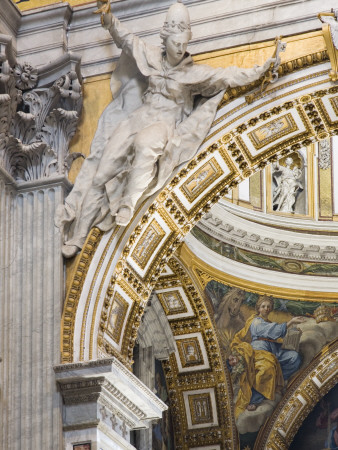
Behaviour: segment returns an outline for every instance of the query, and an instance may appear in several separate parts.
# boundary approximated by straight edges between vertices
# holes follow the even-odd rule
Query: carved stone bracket
[[[82,108],[82,100],[80,66],[80,58],[71,54],[66,54],[59,60],[36,69],[27,63],[18,64],[12,54],[11,45],[11,40],[8,36],[0,35],[0,165],[17,181],[31,181],[58,175],[67,175],[73,160],[83,155],[79,153],[69,153],[69,142],[75,133],[80,112]]]
[[[59,365],[54,368],[56,376],[64,401],[63,429],[66,449],[73,447],[69,444],[74,442],[75,438],[79,443],[88,440],[94,443],[106,442],[106,448],[123,449],[135,449],[130,443],[130,431],[134,429],[148,428],[154,420],[160,419],[167,406],[134,375],[115,358],[110,358],[83,363]]]

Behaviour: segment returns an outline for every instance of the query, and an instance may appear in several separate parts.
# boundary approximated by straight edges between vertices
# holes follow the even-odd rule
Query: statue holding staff
[[[106,232],[116,225],[126,226],[133,217],[135,209],[143,201],[165,185],[175,168],[195,156],[213,121],[218,105],[226,88],[247,85],[265,76],[275,64],[276,58],[268,59],[264,65],[245,70],[237,67],[217,68],[195,64],[186,49],[191,36],[190,20],[187,8],[179,1],[170,7],[160,34],[164,48],[151,45],[129,32],[110,11],[109,0],[97,2],[103,27],[109,31],[115,43],[122,51],[118,66],[112,76],[111,85],[114,99],[101,115],[91,148],[91,154],[84,162],[74,186],[65,203],[57,212],[56,224],[64,229],[65,242],[63,253],[65,257],[71,257],[82,247],[89,231],[94,225]]]

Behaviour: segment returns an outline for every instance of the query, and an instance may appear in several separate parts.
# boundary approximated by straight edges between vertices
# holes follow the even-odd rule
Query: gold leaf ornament
[[[110,0],[99,0],[101,1],[97,1],[97,5],[98,9],[92,13],[97,14],[101,14],[101,24],[104,25],[104,18],[103,20],[104,15],[110,13],[111,11]]]

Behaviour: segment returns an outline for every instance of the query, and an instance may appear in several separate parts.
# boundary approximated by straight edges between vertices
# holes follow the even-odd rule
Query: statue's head
[[[190,23],[190,19],[188,9],[178,0],[177,3],[173,4],[169,9],[162,29],[160,35],[164,44],[171,63],[178,64],[183,58],[186,51],[187,45],[192,36]]]

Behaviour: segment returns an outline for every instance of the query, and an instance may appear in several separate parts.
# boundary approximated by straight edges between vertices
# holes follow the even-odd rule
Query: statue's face
[[[183,58],[187,49],[188,41],[184,36],[175,35],[171,35],[167,37],[165,45],[166,47],[167,58],[170,64],[175,65],[179,64]]]

